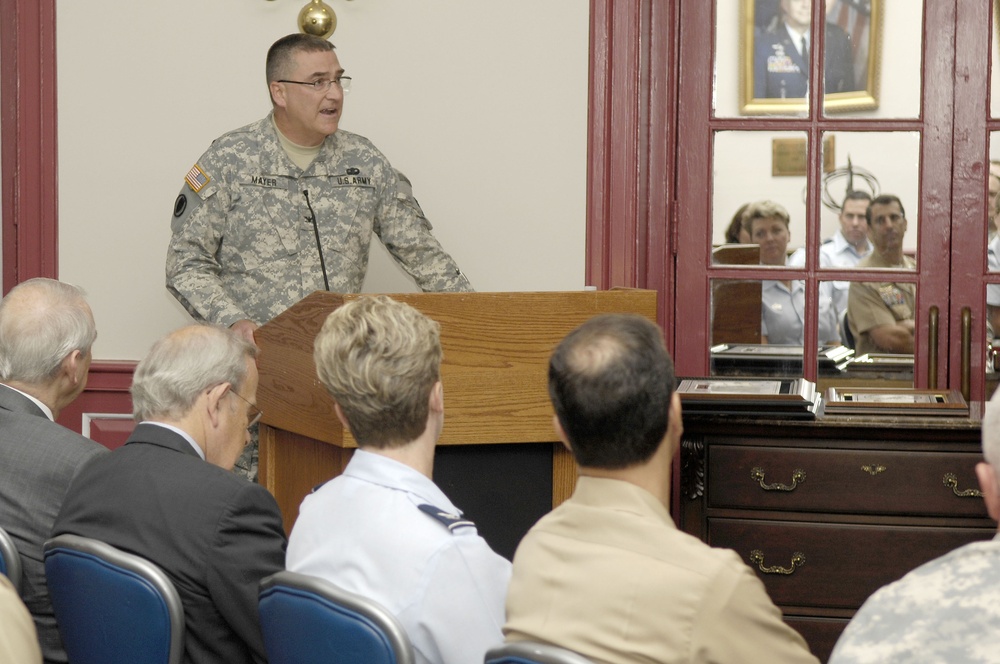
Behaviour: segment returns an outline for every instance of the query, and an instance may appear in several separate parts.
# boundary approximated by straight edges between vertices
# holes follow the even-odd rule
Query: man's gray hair
[[[227,382],[238,392],[247,376],[247,359],[256,358],[257,348],[232,331],[222,327],[211,325],[192,325],[175,331],[157,341],[136,368],[131,389],[135,421],[163,419],[174,420],[181,418],[189,412],[203,391]]]
[[[14,287],[0,303],[0,380],[41,385],[56,376],[64,359],[75,351],[88,354],[98,333],[83,291],[75,286],[47,278],[33,278]]]

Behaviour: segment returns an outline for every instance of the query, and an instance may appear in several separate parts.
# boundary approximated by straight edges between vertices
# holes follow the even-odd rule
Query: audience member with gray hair
[[[359,446],[343,473],[305,497],[289,541],[287,564],[291,571],[321,577],[349,591],[374,599],[396,615],[412,641],[419,664],[468,664],[482,661],[487,649],[502,640],[503,606],[511,564],[495,553],[432,480],[435,447],[444,422],[444,396],[440,377],[441,351],[438,324],[407,305],[383,296],[352,300],[329,315],[315,341],[314,354],[318,376],[334,400],[337,417],[351,432]]]
[[[23,571],[20,593],[35,622],[45,662],[67,662],[58,632],[45,583],[42,547],[49,534],[69,484],[86,463],[108,449],[54,422],[62,410],[76,399],[86,386],[91,359],[91,347],[97,334],[92,312],[79,288],[50,279],[35,278],[14,287],[0,303],[0,526],[10,534],[19,552]]]
[[[913,570],[901,579],[878,590],[861,607],[838,640],[830,659],[830,664],[909,664],[919,662],[945,662],[984,663],[997,661],[1000,638],[1000,613],[997,590],[1000,585],[1000,533],[989,540],[970,543]],[[976,466],[976,473],[987,510],[993,520],[1000,521],[1000,391],[996,391],[988,404],[982,423],[982,444],[984,460]]]
[[[157,341],[136,369],[131,392],[137,426],[124,446],[89,465],[71,485],[53,529],[53,535],[68,533],[94,538],[148,559],[164,569],[176,586],[185,610],[185,662],[199,663],[267,661],[256,608],[259,580],[284,568],[285,535],[277,502],[266,489],[229,472],[249,438],[248,428],[260,418],[255,404],[258,379],[255,346],[230,330],[208,325],[184,327]]]

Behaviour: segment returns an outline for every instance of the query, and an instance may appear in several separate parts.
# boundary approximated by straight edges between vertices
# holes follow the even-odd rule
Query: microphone
[[[303,190],[303,193],[314,230],[317,248],[320,260],[321,268],[323,275],[325,290],[330,290],[323,251],[320,239],[317,220],[310,202],[309,194],[307,190]]]

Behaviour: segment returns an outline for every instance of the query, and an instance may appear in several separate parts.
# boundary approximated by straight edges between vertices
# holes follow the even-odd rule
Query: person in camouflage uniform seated
[[[1000,533],[991,540],[971,543],[918,567],[899,580],[880,589],[868,599],[851,621],[837,643],[829,660],[830,664],[911,664],[925,662],[983,663],[1000,661],[1000,606],[997,589],[1000,584]],[[988,512],[992,519],[1000,521],[1000,391],[996,391],[988,404],[982,423],[982,444],[985,461],[977,465],[976,472]]]
[[[431,226],[413,196],[409,182],[367,138],[338,129],[349,81],[330,42],[310,35],[292,34],[276,41],[267,52],[266,73],[273,109],[266,118],[218,137],[187,174],[173,211],[172,232],[166,259],[166,288],[197,320],[228,326],[252,341],[255,329],[314,291],[360,292],[367,269],[372,234],[376,234],[397,262],[423,291],[472,291],[471,284],[433,235]],[[256,437],[237,465],[237,471],[256,479]]]

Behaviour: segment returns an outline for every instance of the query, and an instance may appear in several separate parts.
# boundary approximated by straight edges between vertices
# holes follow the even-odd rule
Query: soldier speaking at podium
[[[174,205],[171,236],[166,261],[166,287],[197,320],[228,326],[252,342],[254,330],[313,291],[360,292],[366,273],[372,234],[377,235],[396,261],[424,291],[472,291],[472,287],[448,253],[440,246],[413,195],[408,181],[368,139],[338,128],[350,80],[329,41],[311,35],[291,34],[273,43],[266,57],[266,74],[273,110],[266,118],[217,138],[189,171]],[[236,465],[251,479],[256,478],[256,443]]]

